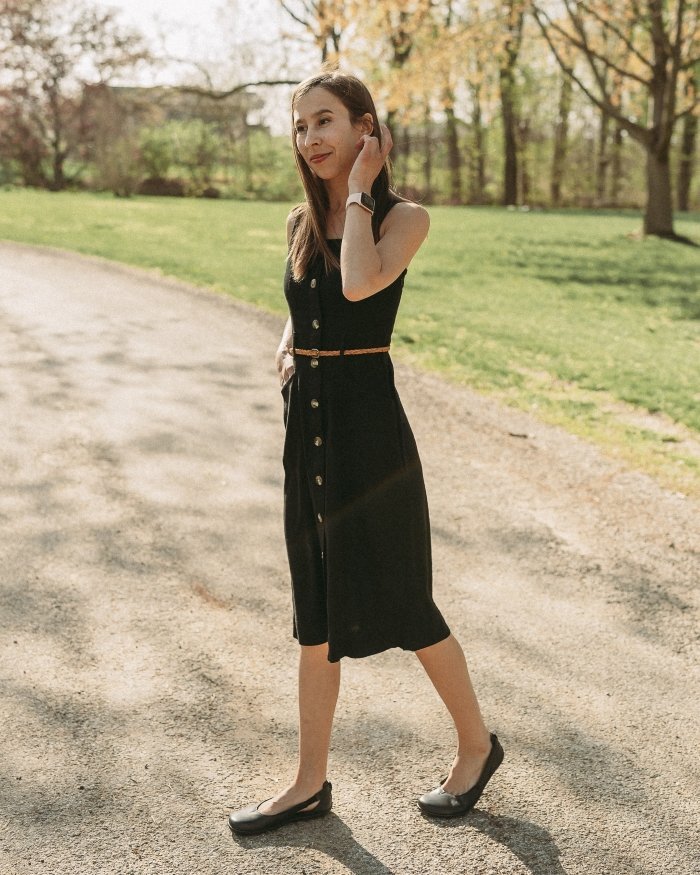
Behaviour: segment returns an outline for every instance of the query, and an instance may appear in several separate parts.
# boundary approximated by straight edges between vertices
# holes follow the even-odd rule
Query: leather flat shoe
[[[280,812],[273,814],[264,814],[257,809],[265,802],[254,803],[229,815],[229,826],[232,831],[239,834],[254,834],[275,828],[291,821],[310,819],[325,815],[332,809],[332,785],[329,781],[325,781],[320,791],[308,799]],[[307,811],[301,810],[315,802],[319,802],[314,808]]]
[[[475,785],[463,794],[454,795],[446,791],[440,786],[419,798],[418,804],[422,812],[433,816],[444,817],[452,817],[465,814],[474,807],[482,794],[487,783],[503,760],[504,756],[503,749],[496,735],[492,732],[490,735],[492,747],[481,773]],[[446,777],[439,782],[441,786],[444,782]]]

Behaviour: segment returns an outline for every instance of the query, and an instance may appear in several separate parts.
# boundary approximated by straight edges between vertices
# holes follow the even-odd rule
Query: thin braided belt
[[[339,350],[330,350],[308,349],[294,348],[289,350],[294,354],[316,358],[323,356],[358,355],[388,352],[390,348],[388,345],[383,347]]]

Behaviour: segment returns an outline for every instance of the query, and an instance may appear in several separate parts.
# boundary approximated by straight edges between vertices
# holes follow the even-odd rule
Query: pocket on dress
[[[280,390],[283,400],[283,422],[286,428],[289,414],[290,392],[290,386],[294,377],[294,373],[291,375],[280,388]]]

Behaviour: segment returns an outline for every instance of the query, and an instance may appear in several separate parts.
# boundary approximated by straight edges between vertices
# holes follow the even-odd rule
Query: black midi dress
[[[395,387],[390,353],[371,354],[310,357],[295,355],[295,372],[282,388],[284,403],[284,531],[291,575],[293,612],[292,634],[303,646],[328,642],[328,661],[335,662],[344,656],[360,658],[395,647],[416,651],[446,638],[451,632],[433,600],[429,512],[420,459],[414,437]],[[283,285],[292,321],[294,348],[344,351],[389,346],[402,291],[406,270],[392,285],[362,301],[352,302],[343,296],[339,269],[326,274],[322,258],[312,261],[302,282],[295,282],[288,264]],[[340,257],[341,239],[332,239],[330,245]]]

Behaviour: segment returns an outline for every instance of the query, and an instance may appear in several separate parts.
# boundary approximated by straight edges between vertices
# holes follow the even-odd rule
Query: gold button
[[[323,484],[323,477],[320,475],[316,475],[315,480],[316,484],[320,486]]]
[[[312,328],[317,330],[318,329],[320,328],[320,323],[318,319],[314,319],[312,322]]]
[[[317,283],[317,282],[316,278],[313,278],[310,283],[311,288],[315,288]]]
[[[323,522],[323,518],[321,513],[318,513],[317,516],[318,522],[321,523]]]
[[[319,361],[317,358],[312,358],[310,362],[310,366],[314,368],[317,367],[318,367]]]
[[[317,435],[314,439],[314,445],[318,447],[322,445],[323,441],[322,437]]]
[[[311,407],[315,409],[319,407],[319,402],[316,398],[310,400]]]
[[[314,348],[310,350],[312,356],[317,358],[319,355],[319,350],[315,348]]]

